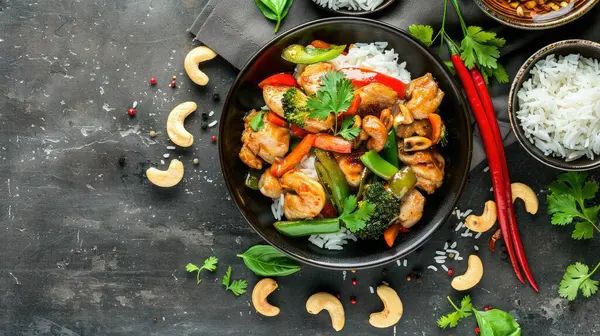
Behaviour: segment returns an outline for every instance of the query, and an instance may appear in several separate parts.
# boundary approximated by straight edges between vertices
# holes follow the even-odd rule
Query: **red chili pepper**
[[[389,87],[396,91],[400,99],[404,99],[406,95],[407,84],[396,78],[371,70],[353,67],[339,69],[339,71],[345,74],[352,82],[355,87],[359,88],[372,83],[379,83]]]
[[[305,137],[309,132],[293,124],[290,125],[290,130],[295,137],[301,138]]]
[[[286,73],[280,73],[271,76],[265,79],[258,84],[259,88],[263,88],[265,85],[282,86],[290,86],[294,87],[297,86],[297,82],[295,78],[291,75]]]
[[[352,143],[349,141],[342,138],[338,136],[334,136],[330,134],[322,133],[318,133],[314,143],[314,147],[322,149],[328,151],[340,153],[351,153],[352,149]]]
[[[502,238],[501,229],[499,229],[490,237],[489,244],[489,248],[491,252],[494,252],[495,250],[495,245],[498,240]]]
[[[520,236],[514,211],[512,199],[511,185],[509,177],[504,148],[501,135],[495,114],[492,100],[483,77],[477,68],[475,68],[469,71],[475,84],[487,118],[491,128],[494,137],[501,140],[496,142],[497,148],[497,153],[500,159],[504,181],[504,187],[505,197],[507,204],[507,212],[509,224],[509,230],[516,255],[526,277],[533,289],[537,292],[540,292],[535,280],[532,275]]]
[[[337,212],[334,207],[330,201],[327,201],[322,209],[320,214],[325,218],[335,218],[338,216]]]
[[[474,82],[467,69],[457,52],[453,50],[451,60],[462,83],[469,101],[479,128],[484,147],[489,164],[494,193],[494,197],[498,208],[498,220],[504,236],[509,238],[510,230],[507,214],[507,203],[505,197],[505,187],[501,163],[498,154],[498,147],[493,133],[475,86]],[[508,251],[513,269],[518,279],[524,284],[526,284],[517,261],[512,241],[511,239],[505,239],[505,244]]]
[[[360,95],[356,94],[353,99],[348,109],[337,116],[338,120],[342,120],[346,117],[351,117],[356,115],[360,106],[361,102],[361,98]]]
[[[272,123],[278,126],[283,127],[287,127],[288,125],[287,121],[285,119],[273,112],[269,112],[267,115],[267,120]]]

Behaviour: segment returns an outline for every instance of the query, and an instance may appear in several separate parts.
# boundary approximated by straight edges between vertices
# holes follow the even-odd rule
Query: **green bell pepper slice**
[[[343,212],[344,201],[350,196],[350,188],[343,173],[332,154],[326,151],[316,148],[314,152],[316,156],[315,167],[318,176],[329,198],[339,214]]]
[[[395,131],[393,128],[388,132],[387,140],[385,145],[383,149],[380,153],[383,159],[384,159],[391,164],[397,168],[399,168],[399,160],[397,142]]]
[[[398,171],[387,184],[387,188],[396,198],[400,199],[406,195],[417,183],[417,178],[414,172],[411,167],[407,166]]]
[[[284,49],[281,56],[285,60],[297,64],[310,64],[332,60],[341,54],[345,49],[347,45],[330,45],[330,47],[326,49],[316,48],[310,45],[306,47],[297,44],[293,44]]]
[[[248,172],[245,179],[245,186],[251,189],[255,190],[259,190],[259,182],[262,172],[258,170],[254,170],[252,169],[248,171]]]
[[[309,236],[315,234],[321,234],[334,233],[340,231],[340,220],[337,218],[331,218],[327,219],[304,220],[294,221],[278,221],[274,223],[274,226],[277,231],[284,235],[294,237]]]
[[[374,150],[371,150],[361,156],[361,160],[365,166],[378,176],[387,181],[393,178],[398,171],[396,167],[385,160]]]

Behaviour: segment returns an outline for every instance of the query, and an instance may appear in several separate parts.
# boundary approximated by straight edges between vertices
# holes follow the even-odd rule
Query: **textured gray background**
[[[341,292],[348,321],[342,335],[394,335],[394,329],[377,330],[367,325],[368,314],[381,308],[381,302],[368,289],[386,279],[397,290],[405,303],[405,315],[396,328],[396,335],[471,335],[476,322],[468,319],[456,330],[441,332],[435,325],[436,318],[449,310],[445,296],[461,297],[449,287],[450,278],[442,272],[425,271],[422,284],[404,279],[413,267],[426,268],[447,239],[458,240],[458,250],[467,255],[477,243],[485,265],[484,281],[471,292],[476,306],[494,305],[517,315],[526,335],[590,335],[600,332],[600,295],[571,304],[557,297],[557,286],[567,264],[576,261],[597,262],[599,241],[576,243],[569,238],[569,230],[550,227],[543,202],[538,215],[530,216],[517,206],[525,244],[542,291],[539,295],[516,281],[508,264],[485,248],[490,232],[475,240],[454,233],[455,217],[423,249],[408,257],[408,267],[392,265],[354,274],[323,270],[305,266],[300,273],[280,279],[280,288],[271,299],[283,309],[279,318],[264,318],[252,311],[249,294],[238,298],[223,290],[219,282],[228,265],[233,265],[233,278],[246,278],[252,287],[258,279],[234,256],[259,241],[230,201],[219,170],[216,146],[209,141],[217,129],[201,132],[199,112],[214,110],[218,118],[221,104],[212,102],[211,93],[218,92],[223,98],[237,72],[220,58],[204,66],[212,81],[205,89],[194,86],[183,74],[183,58],[194,42],[186,30],[204,5],[204,1],[14,1],[0,0],[0,260],[0,335],[333,335],[327,315],[311,316],[303,310],[306,297],[318,290]],[[169,143],[163,129],[167,114],[174,105],[186,100],[197,101],[199,110],[186,124],[197,139],[193,147],[172,152],[165,148]],[[544,167],[528,157],[517,144],[507,149],[512,177],[542,192],[557,172]],[[174,189],[158,190],[145,181],[144,170],[151,165],[158,165],[166,152],[181,159],[187,167],[185,180]],[[459,206],[461,210],[473,208],[480,212],[484,201],[492,197],[484,163],[474,171]],[[222,263],[214,274],[205,274],[201,285],[185,273],[184,266],[214,254]],[[124,114],[133,101],[139,101],[138,116],[132,120]],[[178,75],[178,89],[166,87],[171,76]],[[465,261],[448,264],[459,273],[466,267]],[[151,126],[161,133],[153,140],[147,135]],[[160,81],[155,88],[146,84],[152,75]],[[349,305],[349,296],[357,295],[358,305]],[[125,168],[118,166],[119,157],[126,157]],[[201,162],[197,168],[190,163],[196,156]],[[351,277],[356,276],[359,286],[351,286]],[[545,44],[540,40],[532,49]]]

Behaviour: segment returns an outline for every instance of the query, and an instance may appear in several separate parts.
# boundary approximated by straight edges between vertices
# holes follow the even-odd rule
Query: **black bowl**
[[[244,217],[259,235],[272,245],[298,260],[317,266],[335,269],[355,269],[377,266],[397,259],[407,255],[425,243],[444,222],[453,210],[463,190],[470,165],[472,148],[471,126],[466,101],[460,89],[441,61],[424,46],[396,27],[368,19],[344,17],[318,20],[296,27],[266,44],[243,68],[233,84],[225,102],[220,122],[219,150],[221,167],[229,192]],[[400,236],[393,248],[388,248],[383,240],[363,241],[346,245],[343,251],[331,251],[319,248],[304,238],[289,238],[278,233],[272,226],[274,219],[270,208],[271,200],[244,186],[244,176],[248,169],[238,158],[241,143],[240,139],[243,128],[242,118],[247,111],[264,105],[261,92],[257,85],[262,80],[275,73],[293,71],[294,65],[281,59],[280,54],[286,46],[296,43],[305,45],[316,39],[341,44],[360,42],[387,41],[408,63],[407,69],[416,77],[431,71],[446,95],[440,109],[449,134],[449,145],[440,151],[446,160],[446,178],[443,185],[434,195],[428,196],[423,218],[410,233]]]
[[[315,5],[323,10],[336,15],[347,16],[364,16],[377,13],[383,10],[396,1],[394,0],[386,0],[380,5],[372,10],[360,10],[338,9],[332,9],[319,5],[315,1]]]
[[[539,61],[552,54],[562,55],[565,56],[571,54],[580,54],[584,57],[596,59],[600,59],[600,44],[595,42],[584,40],[564,40],[549,45],[541,49],[531,56],[522,66],[515,77],[513,81],[509,95],[508,111],[511,127],[519,142],[529,154],[539,161],[551,167],[562,170],[569,171],[584,171],[594,169],[600,167],[600,156],[596,156],[593,160],[584,156],[584,157],[568,162],[561,158],[546,155],[527,139],[518,119],[516,114],[519,109],[519,105],[517,93],[521,88],[524,82],[531,77],[530,72],[534,65]]]

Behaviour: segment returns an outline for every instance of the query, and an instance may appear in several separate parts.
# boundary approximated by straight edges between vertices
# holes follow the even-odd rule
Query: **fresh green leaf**
[[[508,313],[498,309],[493,309],[486,311],[479,311],[473,308],[472,311],[474,312],[480,331],[480,336],[519,336],[522,334],[520,326],[515,320],[513,316]]]
[[[571,237],[578,240],[585,239],[592,239],[594,236],[594,226],[592,223],[588,222],[578,222],[575,224],[575,228],[573,232]]]
[[[234,280],[230,285],[230,281],[232,269],[230,265],[227,271],[222,280],[222,285],[224,285],[225,289],[228,290],[232,291],[232,292],[235,296],[239,296],[245,293],[246,291],[247,286],[247,282],[244,280]]]
[[[447,60],[443,62],[447,68],[451,73],[452,75],[456,75],[456,70],[452,62]]]
[[[271,20],[276,21],[276,25],[274,30],[275,34],[278,31],[281,21],[287,14],[294,0],[255,0],[255,3],[263,15],[267,18]]]
[[[366,223],[371,217],[375,211],[376,206],[366,201],[361,203],[359,207],[356,195],[350,195],[344,202],[344,208],[343,212],[338,218],[343,221],[347,229],[348,229],[352,232],[356,232],[365,227]]]
[[[205,260],[204,259],[203,266],[199,268],[199,267],[193,264],[189,263],[186,266],[186,271],[189,272],[197,272],[196,277],[197,281],[197,285],[201,283],[200,276],[201,271],[205,269],[212,272],[216,269],[218,262],[218,258],[215,256],[210,256],[210,257]]]
[[[342,137],[347,140],[352,140],[356,138],[360,133],[361,129],[358,127],[353,127],[354,123],[354,117],[350,117],[352,118],[346,118],[343,120],[341,128],[336,134]]]
[[[551,216],[551,223],[554,225],[564,225],[572,223],[575,217],[579,217],[581,214],[577,206],[575,198],[569,194],[554,194],[554,193],[547,196],[548,212]]]
[[[237,256],[243,259],[246,266],[257,275],[266,277],[275,276],[284,276],[292,274],[300,270],[300,265],[296,262],[288,257],[278,250],[269,245],[255,245],[242,254],[238,254]]]
[[[502,65],[498,63],[497,68],[493,70],[492,76],[500,83],[507,83],[509,82],[509,78],[508,74],[506,70]]]
[[[265,127],[264,118],[265,113],[268,111],[262,110],[261,111],[257,111],[256,113],[251,119],[249,123],[250,128],[255,132],[257,132]]]
[[[592,272],[588,273],[589,269],[587,265],[578,262],[568,266],[566,271],[560,284],[559,293],[560,297],[566,298],[571,301],[575,300],[580,289],[585,297],[589,297],[597,292],[599,282],[590,278],[596,271],[600,267],[600,263],[596,266]]]
[[[434,31],[432,27],[428,25],[411,25],[408,29],[411,36],[418,40],[428,47],[432,45],[433,41],[433,37]]]
[[[271,8],[264,4],[262,0],[255,0],[255,3],[264,16],[269,19],[275,21],[277,21],[277,16]]]
[[[450,303],[455,310],[455,312],[450,313],[444,316],[437,320],[438,327],[445,329],[449,327],[452,328],[457,326],[459,321],[464,318],[472,315],[471,311],[473,308],[470,296],[466,295],[461,301],[461,305],[459,309],[449,297],[446,297]]]
[[[307,108],[310,110],[309,117],[311,118],[323,120],[327,118],[331,113],[338,114],[347,110],[350,106],[354,96],[352,81],[346,78],[345,74],[335,71],[330,71],[321,78],[322,85],[316,93],[315,95],[309,97],[307,104]]]
[[[224,285],[226,289],[229,287],[231,274],[232,269],[229,265],[226,273],[223,277],[222,281],[222,285]]]
[[[496,33],[484,31],[481,27],[473,26],[467,27],[467,34],[461,42],[461,50],[462,48],[461,59],[464,61],[467,68],[472,69],[477,64],[483,67],[488,67],[493,69],[497,69],[497,58],[500,57],[500,53],[498,45],[500,39],[496,39]]]

